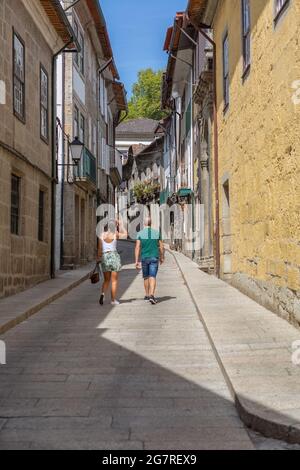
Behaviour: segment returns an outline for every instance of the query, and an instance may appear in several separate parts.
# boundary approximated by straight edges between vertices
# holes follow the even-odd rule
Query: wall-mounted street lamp
[[[77,136],[76,136],[74,140],[70,143],[69,144],[69,149],[72,159],[74,163],[73,165],[68,165],[71,166],[78,166],[81,160],[83,153],[84,148],[84,144],[79,140]]]
[[[68,136],[66,136],[68,143],[68,157],[71,156],[72,158],[73,164],[69,163],[69,157],[68,159],[68,163],[58,164],[56,165],[59,167],[78,167],[80,163],[83,153],[84,148],[84,144],[79,140],[77,136],[75,138],[72,142],[69,141]]]
[[[84,149],[84,143],[79,140],[78,136],[75,136],[74,140],[70,142],[70,137],[64,130],[59,118],[57,116],[56,121],[56,139],[57,137],[56,148],[58,149],[58,131],[59,127],[62,133],[63,145],[65,141],[67,141],[68,151],[67,159],[67,163],[57,163],[57,166],[60,167],[78,166],[82,158]],[[70,163],[70,155],[72,159],[73,164]]]

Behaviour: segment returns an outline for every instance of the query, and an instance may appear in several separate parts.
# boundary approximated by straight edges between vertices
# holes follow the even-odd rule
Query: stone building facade
[[[173,27],[167,30],[164,48],[169,54],[167,68],[163,78],[162,97],[162,107],[170,112],[170,116],[165,135],[165,159],[166,175],[164,200],[168,201],[169,205],[177,203],[180,209],[172,219],[171,223],[172,231],[172,241],[171,246],[198,262],[201,268],[210,271],[214,270],[213,224],[212,215],[212,183],[211,148],[210,144],[212,121],[212,92],[211,47],[203,37],[186,18],[184,12],[177,12]]]
[[[300,158],[299,120],[300,110],[297,92],[300,56],[299,42],[300,36],[300,2],[296,0],[243,0],[190,0],[188,12],[194,24],[212,26],[216,48],[217,112],[218,119],[220,218],[221,276],[257,301],[295,324],[300,324]]]
[[[100,5],[97,0],[83,0],[69,10],[69,18],[82,50],[80,54],[65,54],[58,81],[62,81],[63,97],[61,101],[63,103],[62,126],[58,126],[58,133],[60,140],[66,140],[66,134],[71,142],[76,136],[84,145],[84,151],[80,165],[75,169],[72,165],[72,161],[66,141],[57,159],[64,165],[69,164],[60,171],[60,184],[63,197],[63,213],[61,217],[62,224],[58,229],[58,237],[61,241],[61,265],[63,269],[73,268],[95,259],[97,248],[96,225],[97,225],[96,210],[100,203],[115,203],[115,186],[121,183],[121,157],[117,160],[115,149],[115,128],[119,120],[121,112],[127,108],[123,86],[118,82],[119,76],[114,63],[106,25]],[[61,203],[59,198],[58,209]]]
[[[51,235],[51,201],[53,185],[51,106],[52,94],[52,77],[53,55],[69,42],[69,47],[74,47],[72,29],[62,8],[55,1],[1,0],[0,5],[0,76],[1,90],[0,111],[1,115],[0,126],[0,298],[13,294],[50,277],[51,271],[51,245],[53,241]]]
[[[211,140],[213,125],[213,57],[212,46],[207,38],[198,32],[196,43],[198,43],[194,49],[193,68],[193,81],[195,85],[193,97],[193,124],[194,136],[193,141],[194,149],[193,153],[194,157],[194,186],[195,202],[198,206],[196,210],[201,212],[200,217],[200,222],[202,228],[199,234],[200,239],[199,249],[196,250],[195,259],[202,269],[208,272],[213,272],[215,268],[213,209],[212,201],[213,199],[213,183],[212,158],[212,140]],[[206,29],[205,34],[209,37],[211,32]]]

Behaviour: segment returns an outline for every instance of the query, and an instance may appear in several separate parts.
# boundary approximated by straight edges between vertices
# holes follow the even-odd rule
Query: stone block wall
[[[288,320],[300,324],[299,308],[300,270],[300,143],[299,135],[300,107],[293,98],[295,81],[300,79],[300,50],[299,46],[300,32],[300,2],[292,0],[278,22],[274,22],[274,0],[251,0],[251,65],[247,76],[243,77],[241,13],[241,2],[237,0],[225,0],[219,4],[214,22],[214,31],[217,48],[217,80],[219,139],[219,156],[221,240],[221,270],[224,277],[229,277],[234,285]],[[229,108],[224,112],[222,45],[226,30],[229,36],[230,95]],[[228,202],[225,188],[224,184],[228,185]]]
[[[27,8],[21,0],[1,0],[0,7],[0,80],[5,83],[5,98],[4,103],[0,104],[0,298],[10,295],[34,285],[50,277],[50,251],[51,211],[50,207],[51,193],[51,145],[44,142],[40,136],[40,97],[39,88],[41,63],[48,73],[49,81],[49,103],[51,103],[51,76],[52,50],[41,30],[40,26],[35,23]],[[13,111],[13,86],[12,82],[13,66],[13,53],[12,49],[13,39],[13,29],[20,35],[25,44],[25,104],[26,116],[25,124],[15,117]],[[18,236],[11,234],[11,176],[12,172],[21,178],[20,232]],[[38,215],[39,193],[41,188],[45,193],[45,238],[43,242],[38,241]],[[49,124],[51,121],[51,112],[49,108]],[[48,31],[52,28],[48,25]]]
[[[51,187],[50,180],[28,164],[4,149],[0,146],[0,271],[0,298],[11,295],[30,287],[50,277],[50,203]],[[11,235],[11,172],[21,177],[21,206],[20,235]],[[38,213],[39,191],[41,187],[45,192],[45,239],[42,243],[38,239]]]

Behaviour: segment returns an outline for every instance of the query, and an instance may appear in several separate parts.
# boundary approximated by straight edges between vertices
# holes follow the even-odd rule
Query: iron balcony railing
[[[89,181],[96,185],[96,159],[90,151],[85,147],[83,153],[83,155],[80,162],[78,166],[74,168],[74,173],[75,179],[81,180],[84,181]]]

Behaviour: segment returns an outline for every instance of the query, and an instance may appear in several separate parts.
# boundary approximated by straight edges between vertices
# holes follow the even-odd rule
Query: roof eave
[[[75,49],[79,51],[81,50],[79,43],[75,35],[74,31],[62,6],[59,0],[39,0],[44,10],[57,33],[61,38],[64,44],[70,49]],[[59,20],[59,23],[55,20]]]
[[[169,54],[167,68],[166,72],[163,78],[162,103],[162,108],[165,109],[168,105],[171,96],[172,88],[172,84],[175,66],[176,60],[172,55],[176,57],[177,55],[181,34],[181,29],[183,25],[185,15],[183,11],[176,14],[176,15],[172,32],[172,35],[169,42]]]
[[[187,10],[187,14],[189,18],[192,22],[200,27],[206,28],[210,28],[212,25],[218,3],[219,0],[189,0]]]
[[[119,80],[120,78],[113,56],[113,51],[112,49],[108,32],[104,15],[99,2],[96,0],[86,0],[88,7],[93,18],[94,19],[96,28],[103,51],[106,60],[113,59],[109,67],[114,78],[114,79]]]
[[[123,83],[117,82],[113,82],[112,87],[113,85],[113,90],[116,100],[117,107],[119,111],[123,111],[128,112],[128,106],[125,88]]]

